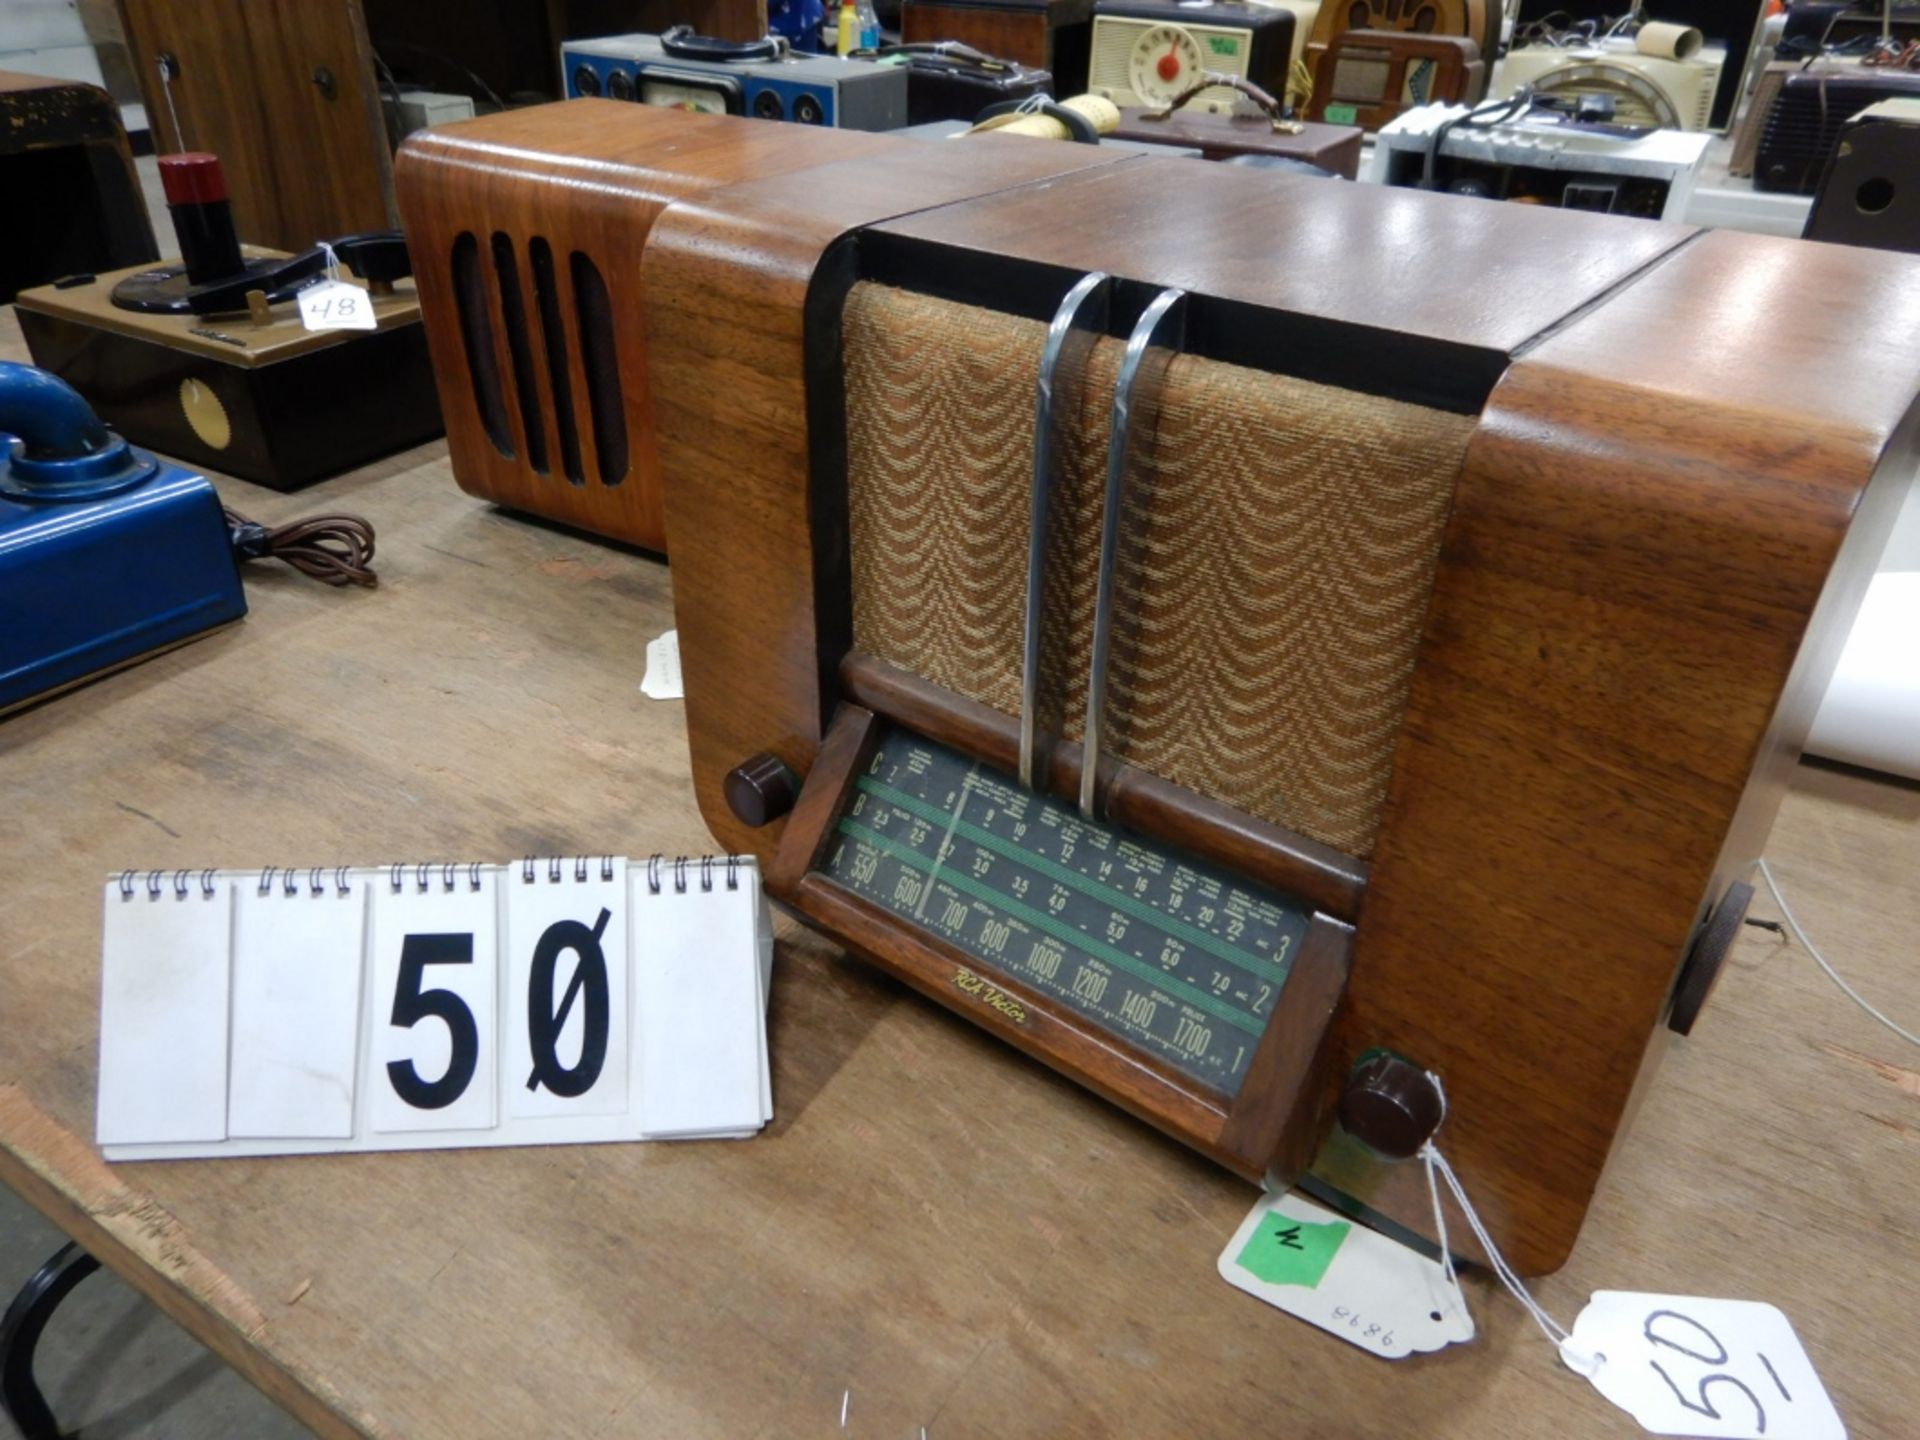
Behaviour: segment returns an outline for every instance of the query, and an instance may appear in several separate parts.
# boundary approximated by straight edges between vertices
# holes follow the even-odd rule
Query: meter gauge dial
[[[727,98],[720,91],[706,86],[643,78],[640,97],[644,104],[708,114],[728,114]]]

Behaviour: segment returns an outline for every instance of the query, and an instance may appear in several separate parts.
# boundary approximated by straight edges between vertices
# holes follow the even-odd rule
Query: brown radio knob
[[[1444,1113],[1440,1094],[1422,1067],[1390,1052],[1376,1051],[1362,1058],[1349,1077],[1338,1110],[1342,1128],[1384,1157],[1397,1160],[1413,1157],[1438,1129]]]
[[[788,813],[797,799],[801,781],[793,770],[771,753],[759,752],[728,771],[723,783],[724,795],[730,810],[745,825],[757,829]]]

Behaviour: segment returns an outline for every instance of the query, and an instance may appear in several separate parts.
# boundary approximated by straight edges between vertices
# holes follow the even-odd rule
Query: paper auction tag
[[[1437,1262],[1291,1191],[1261,1198],[1218,1259],[1219,1274],[1235,1287],[1379,1356],[1394,1359],[1472,1339],[1475,1331],[1465,1299]]]
[[[1604,1396],[1653,1434],[1720,1440],[1845,1440],[1846,1430],[1786,1316],[1774,1306],[1756,1302],[1598,1290],[1576,1321],[1562,1356]]]
[[[646,644],[646,667],[641,686],[642,693],[656,700],[684,699],[684,693],[677,630],[670,630]]]
[[[303,327],[310,331],[341,329],[374,330],[378,326],[368,291],[339,280],[324,280],[299,291],[297,297]]]

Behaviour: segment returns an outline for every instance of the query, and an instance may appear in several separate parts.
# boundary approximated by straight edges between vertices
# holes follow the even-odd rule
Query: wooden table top
[[[509,516],[458,491],[435,444],[290,497],[222,480],[228,501],[268,522],[325,508],[365,512],[379,528],[380,589],[341,595],[278,567],[252,567],[245,622],[0,723],[0,1176],[323,1435],[916,1437],[1307,1435],[1579,1440],[1637,1432],[1557,1362],[1521,1312],[1480,1275],[1468,1279],[1481,1334],[1472,1345],[1388,1365],[1258,1304],[1218,1280],[1214,1262],[1255,1192],[783,921],[771,1015],[776,1122],[751,1142],[104,1165],[92,1147],[101,877],[128,866],[169,868],[708,848],[690,793],[680,706],[639,695],[644,643],[673,623],[662,562]],[[1564,1323],[1598,1287],[1768,1299],[1786,1310],[1858,1440],[1909,1433],[1920,1398],[1910,1286],[1920,1260],[1913,1196],[1920,1151],[1920,1067],[1788,945],[1749,929],[1692,1040],[1674,1044],[1616,1155],[1572,1262],[1536,1292]],[[1801,917],[1845,974],[1896,1017],[1920,1017],[1920,788],[1803,766],[1769,849]],[[0,314],[0,357],[26,358],[10,315]]]

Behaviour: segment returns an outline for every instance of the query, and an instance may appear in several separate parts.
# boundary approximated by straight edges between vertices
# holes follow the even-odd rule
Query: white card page
[[[482,866],[429,864],[400,867],[398,889],[386,875],[374,880],[371,900],[372,978],[368,996],[373,1037],[372,1062],[368,1068],[373,1129],[384,1132],[489,1129],[495,1125],[498,1054],[498,955],[497,874]]]
[[[652,893],[647,865],[632,866],[630,880],[635,1009],[635,1081],[637,1133],[647,1138],[735,1135],[756,1131],[766,1118],[764,1021],[757,913],[757,876],[749,865],[735,866],[736,890],[726,889],[726,862],[666,862],[660,869],[661,893]]]
[[[630,1004],[628,994],[626,860],[591,858],[530,861],[507,870],[501,882],[506,888],[508,975],[505,1029],[508,1111],[512,1116],[619,1115],[628,1108]]]
[[[232,1137],[349,1138],[354,1134],[354,1094],[361,1009],[363,936],[369,886],[366,879],[343,870],[264,872],[259,883],[236,882],[233,940],[232,1035],[228,1128]]]
[[[229,991],[232,887],[224,878],[205,878],[200,871],[109,880],[104,889],[100,1053],[96,1139],[102,1145],[123,1141],[215,1142],[226,1138]]]

